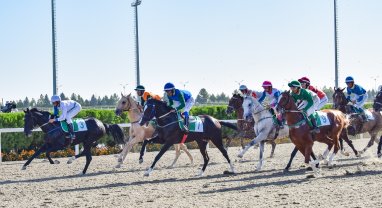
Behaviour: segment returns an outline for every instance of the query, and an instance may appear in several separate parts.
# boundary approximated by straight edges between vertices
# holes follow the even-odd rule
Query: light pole
[[[52,44],[53,62],[53,95],[56,95],[57,93],[57,85],[56,87],[57,81],[57,77],[56,70],[57,66],[56,61],[56,22],[55,5],[55,0],[51,0],[51,4],[52,28]]]
[[[377,93],[378,92],[377,85],[377,79],[380,77],[378,76],[371,76],[373,77],[369,77],[374,80],[374,89]]]
[[[337,0],[334,0],[334,32],[335,50],[335,87],[338,88],[338,56],[338,40],[337,31],[338,33],[337,24]]]
[[[135,8],[135,39],[136,57],[136,79],[137,77],[136,84],[139,85],[140,85],[140,76],[139,59],[139,47],[138,30],[138,5],[140,5],[142,1],[140,0],[136,0],[130,5]]]

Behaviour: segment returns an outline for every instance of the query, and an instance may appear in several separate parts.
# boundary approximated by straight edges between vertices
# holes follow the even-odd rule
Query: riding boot
[[[75,138],[74,130],[73,125],[73,123],[68,123],[68,129],[71,140],[71,144],[72,142]]]
[[[320,133],[320,130],[317,126],[315,118],[312,116],[310,116],[309,119],[310,119],[311,127],[312,127],[311,131],[315,133]]]
[[[362,119],[363,124],[364,123],[368,121],[368,120],[365,113],[364,109],[360,108],[359,111],[360,111],[360,115]]]
[[[183,125],[184,129],[183,130],[185,134],[188,134],[189,132],[188,123],[189,125],[189,118],[190,117],[186,116],[184,118],[184,127]]]

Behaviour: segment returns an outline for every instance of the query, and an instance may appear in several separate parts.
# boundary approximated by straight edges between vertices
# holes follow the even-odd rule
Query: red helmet
[[[272,83],[269,81],[264,81],[262,85],[262,87],[272,87]]]
[[[303,77],[297,80],[301,83],[305,83],[310,84],[310,82],[309,78],[305,77]]]

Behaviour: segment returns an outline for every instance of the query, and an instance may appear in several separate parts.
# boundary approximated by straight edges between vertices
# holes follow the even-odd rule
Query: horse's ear
[[[124,97],[123,93],[121,91],[121,97]]]
[[[131,96],[131,93],[130,93],[126,96],[129,97]]]
[[[342,88],[341,91],[344,91],[345,89],[346,88]]]
[[[334,87],[334,91],[335,91],[339,88],[336,87]]]

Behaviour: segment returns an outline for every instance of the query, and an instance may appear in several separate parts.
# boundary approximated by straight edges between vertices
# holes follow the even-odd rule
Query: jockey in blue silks
[[[346,76],[345,82],[347,85],[347,100],[352,103],[355,108],[360,112],[363,120],[365,121],[367,120],[364,109],[363,108],[366,101],[368,97],[368,95],[365,89],[359,85],[354,83],[354,78],[350,76],[348,76],[347,78]]]
[[[169,102],[169,106],[170,106],[176,109],[176,111],[184,111],[181,113],[184,117],[184,129],[186,133],[188,132],[189,116],[189,112],[194,104],[194,99],[189,91],[185,90],[180,90],[175,88],[175,85],[169,82],[170,83],[166,83],[164,87],[164,91],[166,92]]]

